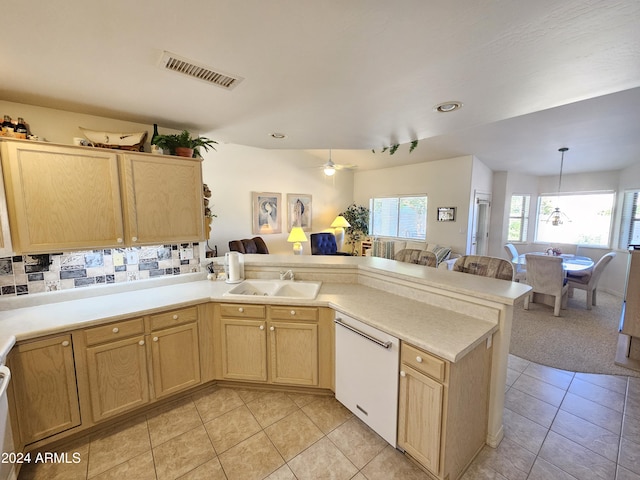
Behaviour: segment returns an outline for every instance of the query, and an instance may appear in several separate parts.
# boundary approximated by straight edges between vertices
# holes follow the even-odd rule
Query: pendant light
[[[558,226],[562,225],[566,221],[570,221],[569,217],[564,213],[560,209],[557,205],[554,210],[547,220],[547,223],[550,223],[554,226]],[[564,156],[565,152],[569,150],[567,147],[559,148],[559,152],[561,152],[561,161],[559,178],[558,187],[558,200],[560,195],[562,180],[563,168]]]

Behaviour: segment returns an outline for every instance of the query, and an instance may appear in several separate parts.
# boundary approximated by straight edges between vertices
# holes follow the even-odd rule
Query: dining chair
[[[511,262],[500,258],[487,256],[469,255],[458,257],[453,266],[452,271],[460,272],[512,281],[513,281],[514,269]]]
[[[592,309],[592,306],[596,306],[596,297],[598,281],[604,269],[617,254],[614,252],[609,252],[599,259],[591,271],[581,276],[568,276],[568,296],[573,298],[574,289],[578,288],[586,291],[586,304],[588,310]]]
[[[563,259],[558,256],[553,256],[530,254],[525,254],[527,271],[525,283],[533,287],[524,300],[524,309],[528,311],[530,302],[535,302],[536,297],[535,294],[553,296],[554,298],[554,316],[560,316],[560,309],[566,309],[568,298],[568,287],[562,263]],[[541,303],[547,303],[543,301]]]
[[[516,248],[512,243],[508,243],[504,245],[504,248],[507,253],[508,259],[512,262],[515,273],[514,274],[514,281],[521,282],[525,281],[526,275],[526,269],[519,262],[519,253]]]

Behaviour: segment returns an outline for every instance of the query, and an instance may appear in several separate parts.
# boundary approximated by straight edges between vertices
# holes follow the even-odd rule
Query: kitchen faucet
[[[280,272],[280,280],[285,280],[287,276],[289,276],[291,281],[295,280],[294,279],[294,274],[292,270],[291,269],[284,272]]]

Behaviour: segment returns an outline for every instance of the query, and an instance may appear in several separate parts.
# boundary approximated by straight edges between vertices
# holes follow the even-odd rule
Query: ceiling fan
[[[336,164],[332,161],[331,156],[331,150],[329,150],[329,160],[324,164],[322,166],[325,176],[331,176],[335,175],[336,170],[351,169],[357,168],[357,165],[346,165]]]

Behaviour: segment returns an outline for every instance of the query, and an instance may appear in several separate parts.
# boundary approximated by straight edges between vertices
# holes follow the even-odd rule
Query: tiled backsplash
[[[69,289],[104,284],[119,283],[147,279],[160,276],[175,275],[200,271],[199,246],[195,244],[168,245],[83,251],[68,253],[19,256],[0,258],[0,296],[10,296]],[[179,258],[181,249],[185,254],[183,259]]]

